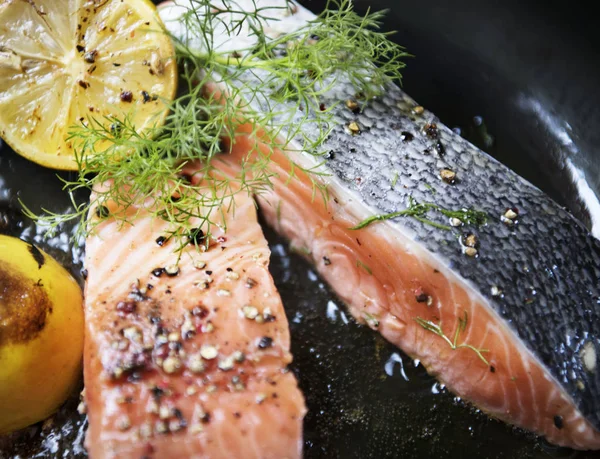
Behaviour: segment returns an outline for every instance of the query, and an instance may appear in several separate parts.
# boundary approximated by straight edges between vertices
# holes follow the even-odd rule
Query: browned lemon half
[[[84,329],[83,299],[80,287],[70,274],[54,259],[34,246],[16,238],[0,235],[0,435],[26,426],[44,419],[54,412],[74,390],[81,378]]]
[[[0,0],[0,135],[17,153],[43,166],[69,170],[76,169],[75,152],[82,139],[69,139],[69,133],[74,125],[86,123],[91,117],[108,125],[107,117],[128,118],[139,133],[163,122],[166,114],[166,102],[173,99],[176,88],[176,66],[173,46],[161,23],[154,6],[146,0]]]

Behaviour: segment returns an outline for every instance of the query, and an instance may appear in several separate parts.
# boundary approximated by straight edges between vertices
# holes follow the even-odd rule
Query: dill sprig
[[[64,180],[64,187],[72,196],[73,211],[62,214],[47,212],[41,216],[35,215],[24,206],[26,213],[44,225],[50,233],[60,229],[65,222],[79,220],[77,241],[89,234],[102,218],[88,222],[88,214],[111,202],[117,210],[109,216],[123,222],[132,222],[142,211],[170,223],[170,236],[184,239],[189,232],[192,219],[201,219],[207,233],[226,199],[239,192],[259,193],[273,184],[269,167],[273,151],[278,148],[287,151],[293,139],[301,138],[303,150],[319,155],[319,148],[330,132],[331,110],[320,110],[319,97],[340,80],[350,81],[367,100],[378,95],[387,82],[400,80],[406,54],[403,48],[389,40],[389,33],[380,31],[382,12],[359,15],[354,12],[352,0],[331,0],[322,14],[302,28],[272,39],[265,32],[265,25],[272,20],[273,6],[243,12],[233,0],[191,0],[181,19],[184,25],[182,36],[174,36],[177,63],[180,69],[180,94],[174,101],[163,101],[170,110],[164,125],[157,125],[141,134],[129,117],[88,118],[70,129],[70,138],[74,144],[78,171],[74,180]],[[255,157],[243,159],[238,175],[226,177],[216,171],[212,161],[235,141],[240,126],[244,126],[256,143]],[[219,37],[224,31],[232,37],[242,32],[247,27],[256,40],[255,46],[230,52],[219,49]],[[326,193],[318,178],[320,174],[318,165],[308,171],[289,158],[292,175],[302,170],[312,178],[315,192]],[[205,178],[200,185],[189,183],[181,174],[190,163],[195,163],[197,173]],[[80,203],[73,197],[76,190],[96,190],[89,202]],[[220,97],[206,89],[215,84],[227,89],[226,97]],[[309,138],[304,132],[308,122],[318,134]],[[273,105],[268,109],[256,109],[256,101]],[[295,4],[287,0],[282,7],[293,11]],[[299,122],[296,117],[300,111],[305,114]],[[142,204],[152,197],[151,204]]]
[[[371,268],[360,260],[357,260],[356,265],[356,266],[363,269],[370,275],[372,275],[372,272]]]
[[[374,328],[375,328],[379,327],[380,323],[378,319],[373,315],[369,313],[365,312],[363,312],[363,317],[366,323],[370,326]]]
[[[429,211],[436,211],[449,218],[457,218],[464,224],[479,226],[486,224],[488,218],[485,212],[467,208],[456,210],[447,209],[433,203],[426,202],[422,203],[417,202],[412,196],[409,196],[409,203],[406,209],[386,214],[379,214],[368,217],[350,229],[357,230],[364,228],[375,222],[388,220],[399,217],[411,217],[425,224],[444,230],[450,231],[452,227],[432,221],[426,218]]]
[[[464,311],[464,316],[458,318],[458,322],[453,339],[452,341],[443,331],[441,325],[428,320],[426,320],[420,317],[415,318],[415,321],[426,330],[431,332],[439,336],[447,342],[453,351],[454,350],[464,348],[472,350],[485,364],[489,366],[489,362],[482,354],[490,351],[487,349],[480,349],[466,343],[458,344],[459,335],[465,331],[468,323],[468,315],[466,311]]]

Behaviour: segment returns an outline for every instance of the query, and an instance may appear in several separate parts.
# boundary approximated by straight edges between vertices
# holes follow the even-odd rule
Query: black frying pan
[[[480,0],[355,0],[358,10],[390,8],[386,28],[400,30],[396,37],[416,57],[409,60],[404,82],[405,90],[449,125],[460,127],[464,135],[551,195],[589,225],[590,218],[565,167],[567,159],[582,170],[593,190],[600,196],[600,130],[595,129],[600,120],[600,97],[594,83],[600,81],[599,38],[594,32],[594,15],[576,2],[521,0],[487,2]],[[305,424],[305,457],[310,458],[464,458],[591,458],[600,456],[594,453],[579,453],[549,446],[541,439],[488,418],[452,396],[406,356],[370,330],[353,323],[333,294],[323,285],[305,261],[287,251],[287,243],[267,231],[273,252],[272,270],[286,306],[292,330],[293,366],[307,399],[309,411]],[[69,204],[52,172],[26,162],[4,146],[0,146],[0,231],[33,239],[36,228],[18,214],[18,195],[33,207],[45,206],[60,212]],[[73,398],[55,418],[52,428],[34,427],[0,443],[0,457],[82,457],[81,439],[86,420],[75,412],[77,400]],[[56,239],[40,244],[79,276],[79,252]],[[304,4],[317,12],[325,1],[305,0]],[[473,121],[474,115],[483,117],[484,127]],[[565,142],[564,132],[574,143]]]

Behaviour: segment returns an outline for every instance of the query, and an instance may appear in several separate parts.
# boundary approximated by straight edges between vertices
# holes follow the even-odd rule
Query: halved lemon
[[[74,390],[80,382],[84,339],[84,320],[82,291],[76,281],[56,260],[33,245],[16,238],[0,235],[0,435],[26,426],[44,419],[54,412]]]
[[[151,2],[144,0],[0,0],[0,135],[19,154],[41,165],[58,169],[72,170],[78,168],[74,156],[79,140],[68,138],[73,126],[95,119],[107,125],[107,118],[128,119],[138,132],[145,132],[164,121],[168,101],[174,97],[177,80],[173,46]]]

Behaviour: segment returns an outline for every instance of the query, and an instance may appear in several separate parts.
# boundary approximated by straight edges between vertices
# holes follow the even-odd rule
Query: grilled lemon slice
[[[154,6],[145,0],[0,0],[0,135],[17,153],[44,166],[67,170],[77,169],[75,150],[81,140],[69,137],[72,126],[95,119],[108,126],[110,116],[122,119],[127,116],[139,133],[163,122],[167,111],[165,101],[173,99],[176,88],[176,66],[173,46],[161,23]]]

